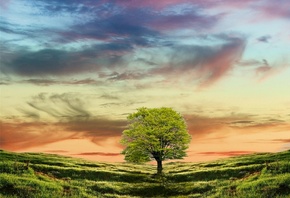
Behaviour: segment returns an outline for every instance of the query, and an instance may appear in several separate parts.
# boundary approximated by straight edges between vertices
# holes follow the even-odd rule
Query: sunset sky
[[[119,162],[123,161],[123,156],[119,154],[123,148],[119,143],[122,132],[127,126],[126,116],[141,107],[171,107],[183,115],[187,123],[192,139],[185,161],[205,161],[226,157],[257,152],[275,152],[290,149],[290,0],[282,0],[123,0],[0,0],[0,51],[1,55],[0,76],[0,148],[11,151],[24,152],[45,152],[84,158],[97,161],[108,161]]]

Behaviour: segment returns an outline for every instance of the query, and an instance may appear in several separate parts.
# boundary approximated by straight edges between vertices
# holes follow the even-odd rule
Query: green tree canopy
[[[125,160],[131,162],[136,162],[140,163],[150,161],[155,159],[157,162],[157,173],[162,174],[162,161],[169,159],[181,159],[186,156],[185,150],[188,148],[191,138],[187,130],[186,124],[182,116],[171,108],[161,107],[163,108],[151,108],[151,109],[143,107],[137,110],[138,111],[127,116],[130,123],[127,130],[124,130],[122,136],[121,143],[127,147],[122,152],[125,156]]]

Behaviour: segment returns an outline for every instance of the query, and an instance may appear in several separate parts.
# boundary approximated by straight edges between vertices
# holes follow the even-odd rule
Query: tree
[[[137,110],[138,111],[127,116],[130,123],[127,130],[124,130],[122,136],[121,143],[127,147],[122,152],[125,156],[125,160],[131,162],[136,162],[138,163],[147,162],[155,159],[157,163],[157,173],[158,175],[162,174],[162,162],[167,159],[181,159],[186,156],[185,150],[187,149],[191,139],[190,135],[188,133],[185,121],[182,116],[171,108],[161,107],[163,108],[148,108],[144,107]]]

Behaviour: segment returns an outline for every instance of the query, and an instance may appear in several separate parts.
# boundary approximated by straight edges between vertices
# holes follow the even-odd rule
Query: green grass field
[[[196,197],[234,197],[253,198],[258,197],[262,198],[283,197],[290,197],[290,151],[283,152],[272,154],[271,153],[247,155],[203,163],[170,163],[164,164],[164,175],[160,177],[155,176],[156,166],[147,164],[143,165],[138,164],[120,163],[97,163],[74,158],[65,157],[56,155],[35,153],[14,153],[0,150],[0,197],[19,198],[72,197],[117,197],[121,198],[132,197],[177,197],[181,198]]]

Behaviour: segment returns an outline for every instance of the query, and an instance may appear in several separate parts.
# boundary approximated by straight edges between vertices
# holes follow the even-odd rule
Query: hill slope
[[[118,197],[122,198],[129,197],[243,197],[264,197],[290,197],[290,151],[283,152],[272,154],[269,153],[248,155],[205,163],[167,163],[164,167],[164,177],[155,177],[156,167],[151,165],[140,165],[124,163],[98,163],[72,158],[48,154],[23,153],[21,154],[4,151],[0,151],[0,197],[22,197],[24,198],[43,197]]]

